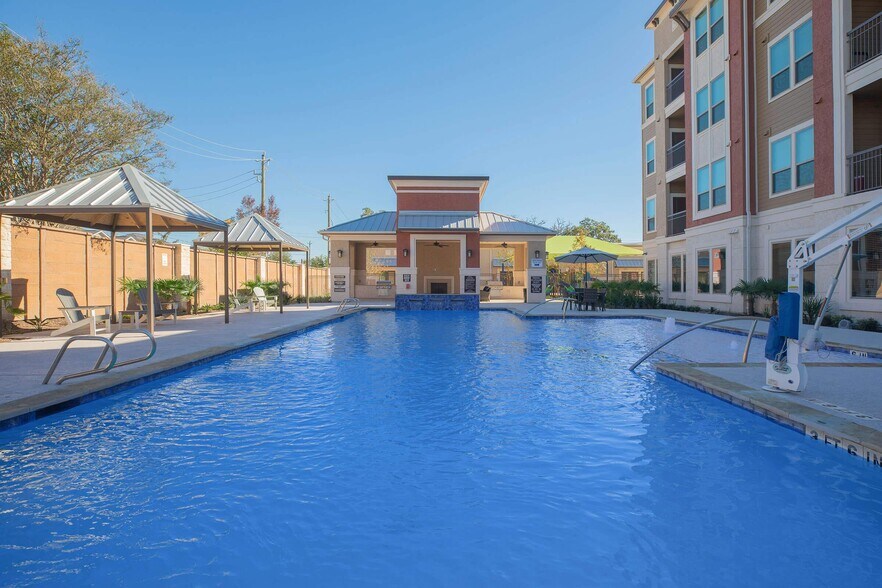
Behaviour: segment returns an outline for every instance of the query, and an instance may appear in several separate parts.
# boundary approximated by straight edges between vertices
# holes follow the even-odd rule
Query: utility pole
[[[326,207],[327,209],[327,227],[331,227],[331,205],[332,199],[330,193],[327,193],[327,203]],[[330,237],[325,237],[327,244],[327,258],[330,266]]]
[[[265,188],[266,184],[266,165],[268,160],[266,158],[265,152],[262,152],[260,164],[261,164],[260,178],[261,190],[261,206],[260,208],[262,216],[266,214]]]

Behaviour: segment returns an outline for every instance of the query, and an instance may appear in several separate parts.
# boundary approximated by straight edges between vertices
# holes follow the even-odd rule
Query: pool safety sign
[[[540,276],[530,276],[530,292],[533,294],[539,294],[543,293],[543,278],[540,274]]]
[[[464,293],[469,294],[473,294],[477,292],[477,277],[473,275],[465,275],[464,278]]]
[[[346,293],[346,278],[345,274],[337,274],[333,276],[333,280],[334,292],[339,293]]]

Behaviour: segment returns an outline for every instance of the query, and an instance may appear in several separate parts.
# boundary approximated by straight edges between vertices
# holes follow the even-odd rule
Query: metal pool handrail
[[[144,329],[137,329],[130,331],[118,331],[110,336],[109,339],[112,342],[116,337],[125,332],[127,333],[142,334],[146,336],[150,341],[151,345],[151,349],[149,353],[143,357],[131,359],[116,363],[114,367],[117,368],[124,366],[149,360],[155,354],[157,347],[155,337],[148,331]],[[99,367],[105,356],[108,349],[105,347],[95,365],[95,370]]]
[[[113,368],[117,360],[117,351],[115,345],[106,337],[90,335],[78,335],[70,338],[63,344],[45,377],[42,382],[44,385],[48,383],[50,379],[61,359],[71,344],[78,341],[84,341],[88,340],[104,342],[105,346],[98,363],[93,369],[69,374],[58,379],[57,385],[69,379],[108,371]],[[108,348],[111,350],[111,359],[107,366],[103,368],[99,367],[100,362],[103,358]]]
[[[77,341],[90,340],[103,342],[105,345],[93,368],[89,370],[74,373],[63,376],[57,380],[55,384],[60,384],[69,379],[100,373],[106,373],[112,369],[148,360],[154,356],[157,347],[155,338],[150,332],[143,329],[137,329],[131,332],[145,335],[150,341],[151,349],[147,355],[118,363],[118,349],[112,341],[124,331],[118,331],[108,337],[88,335],[73,336],[65,342],[53,362],[42,383],[47,384],[63,356],[71,344]],[[111,353],[111,359],[106,367],[100,368],[101,364],[106,356],[108,349]]]
[[[748,335],[742,358],[742,363],[747,363],[748,356],[752,339],[758,322],[761,321],[768,322],[771,320],[760,317],[752,317],[748,318],[742,317],[725,317],[694,325],[683,331],[674,335],[645,354],[630,366],[628,370],[632,371],[648,358],[655,353],[670,343],[684,335],[695,330],[708,326],[725,322],[740,321],[754,321]]]
[[[345,298],[340,304],[337,309],[336,313],[342,313],[346,308],[347,304],[353,304],[352,308],[354,309],[359,308],[360,302],[358,298],[351,297],[349,298]]]

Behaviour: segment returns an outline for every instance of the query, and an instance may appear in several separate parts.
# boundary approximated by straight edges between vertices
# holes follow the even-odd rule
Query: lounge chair
[[[178,306],[178,302],[161,302],[157,293],[154,290],[153,295],[154,316],[158,318],[172,318],[175,325],[176,323]],[[139,306],[142,311],[148,310],[148,295],[147,288],[142,288],[138,290]]]
[[[79,334],[87,332],[91,335],[96,335],[99,329],[105,330],[109,333],[111,329],[111,305],[92,305],[82,306],[78,304],[74,295],[68,289],[60,288],[56,290],[56,294],[62,306],[58,308],[63,312],[67,325],[52,332],[52,336]],[[99,327],[99,323],[104,325]]]
[[[480,300],[481,302],[490,301],[491,288],[489,285],[483,287],[480,292]]]
[[[266,310],[269,308],[278,308],[278,296],[267,296],[262,287],[253,287],[253,295],[255,304],[258,310]]]
[[[231,295],[229,298],[232,309],[234,311],[246,310],[253,311],[253,305],[243,301],[236,295]]]

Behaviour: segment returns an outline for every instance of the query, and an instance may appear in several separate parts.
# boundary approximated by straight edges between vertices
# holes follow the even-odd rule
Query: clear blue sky
[[[658,0],[597,1],[337,2],[28,2],[0,0],[0,20],[30,39],[41,25],[53,40],[79,37],[96,74],[139,100],[174,115],[174,126],[227,145],[265,149],[271,159],[266,188],[280,200],[283,226],[319,250],[324,247],[315,231],[325,226],[324,193],[334,196],[333,222],[358,217],[362,208],[394,209],[394,196],[386,180],[387,174],[489,175],[491,179],[483,208],[553,222],[557,216],[575,222],[587,215],[608,222],[627,242],[641,239],[639,91],[630,81],[651,57],[652,34],[642,28]],[[176,167],[165,174],[177,189],[217,182],[255,168],[252,163],[213,160],[170,149]],[[201,204],[217,216],[230,217],[244,192],[205,194],[216,187],[181,191],[195,200],[216,197]],[[233,156],[250,155],[202,144]],[[244,190],[259,195],[257,185]]]

